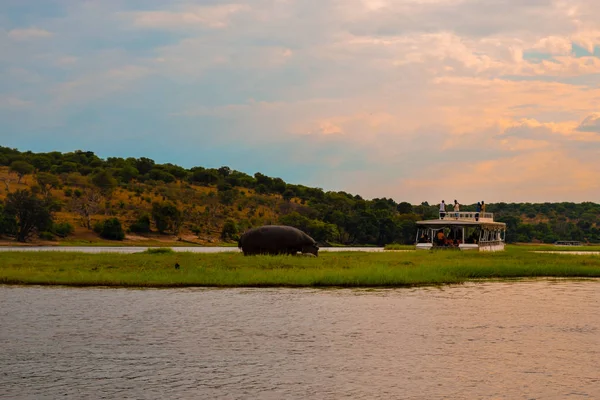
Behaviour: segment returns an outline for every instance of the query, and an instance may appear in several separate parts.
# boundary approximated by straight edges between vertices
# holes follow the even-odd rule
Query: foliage
[[[23,177],[26,175],[33,173],[34,169],[34,166],[25,161],[18,160],[13,162],[12,162],[9,169],[10,171],[15,173],[18,177],[18,183],[20,183]]]
[[[52,241],[55,240],[55,237],[53,233],[51,232],[42,232],[39,234],[39,238],[42,240]]]
[[[118,218],[111,218],[97,224],[95,230],[99,232],[100,237],[110,240],[122,240],[126,237],[121,224]]]
[[[178,209],[176,205],[170,202],[166,202],[162,203],[154,203],[152,206],[152,217],[159,232],[164,234],[167,230],[177,235],[182,221],[182,212]]]
[[[414,205],[404,201],[397,202],[389,198],[364,199],[359,196],[341,191],[337,192],[287,183],[279,177],[271,177],[258,172],[251,175],[224,166],[215,169],[198,166],[188,169],[172,164],[160,164],[148,158],[131,158],[111,157],[103,159],[88,151],[36,153],[24,152],[0,146],[0,165],[25,174],[32,173],[34,167],[37,186],[27,182],[32,193],[37,190],[48,200],[53,194],[64,202],[63,211],[80,215],[83,224],[90,229],[92,216],[102,213],[106,215],[117,214],[128,220],[135,219],[135,215],[150,213],[160,233],[195,230],[214,239],[222,235],[227,221],[232,220],[240,227],[248,227],[277,222],[299,227],[320,242],[350,245],[383,245],[391,243],[409,244],[414,242],[416,220],[438,218],[437,205],[425,201]],[[495,214],[495,219],[507,223],[507,241],[550,243],[557,240],[575,240],[592,243],[600,243],[600,204],[588,202],[576,203],[499,203],[487,205],[487,211]],[[135,221],[129,228],[143,234],[150,223]],[[18,177],[5,174],[2,178],[7,194],[12,188],[9,184]],[[151,206],[159,197],[173,206],[164,208]],[[461,211],[475,211],[475,204],[461,204]],[[59,194],[54,188],[64,188]]]
[[[41,232],[49,230],[52,224],[52,217],[51,210],[48,204],[34,195],[30,190],[18,190],[13,193],[9,193],[6,199],[4,213],[10,217],[7,218],[14,218],[17,224],[17,228],[16,237],[18,241],[24,242],[28,239],[36,232]]]
[[[5,212],[4,204],[0,203],[0,236],[5,235],[16,235],[18,229],[16,217],[15,215],[11,213]]]
[[[146,214],[140,216],[135,222],[130,225],[130,231],[134,233],[142,234],[146,234],[151,232],[151,225],[150,216]]]
[[[40,188],[42,194],[46,196],[50,195],[50,190],[57,188],[60,184],[59,178],[55,175],[49,173],[43,172],[39,172],[35,177],[36,181]]]
[[[64,238],[74,233],[74,226],[67,222],[63,222],[61,223],[53,223],[51,232],[57,236]]]
[[[142,253],[147,254],[170,254],[175,253],[173,249],[169,248],[163,248],[165,247],[161,248],[149,248]]]
[[[226,240],[237,240],[239,231],[239,228],[235,221],[231,219],[228,219],[223,226],[223,228],[221,232],[221,239]]]
[[[80,216],[88,229],[91,229],[91,217],[99,211],[102,198],[102,196],[98,190],[94,189],[87,189],[83,192],[77,188],[74,192],[74,196],[71,200],[71,210]]]
[[[111,193],[118,184],[117,180],[113,177],[110,171],[106,170],[101,170],[92,176],[91,181],[95,186],[99,188],[102,194],[106,195]]]

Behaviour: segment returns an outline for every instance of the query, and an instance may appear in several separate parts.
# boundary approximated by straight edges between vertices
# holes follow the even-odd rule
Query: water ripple
[[[600,280],[534,280],[517,282],[468,284],[441,288],[361,290],[269,289],[196,289],[156,290],[0,287],[0,397],[13,399],[69,397],[73,398],[294,399],[314,398],[325,399],[427,399],[448,398],[459,399],[600,398]]]

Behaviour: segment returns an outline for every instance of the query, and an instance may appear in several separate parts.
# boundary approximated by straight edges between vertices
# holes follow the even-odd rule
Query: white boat
[[[446,212],[445,216],[437,219],[417,222],[416,250],[450,249],[488,251],[503,251],[505,247],[506,229],[506,224],[501,222],[495,222],[492,213],[462,212],[451,212]]]

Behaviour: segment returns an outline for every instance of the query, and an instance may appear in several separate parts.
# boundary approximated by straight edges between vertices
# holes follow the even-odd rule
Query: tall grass
[[[180,253],[95,254],[52,252],[28,253],[2,253],[0,259],[0,284],[19,284],[94,286],[161,287],[211,286],[216,287],[267,287],[271,286],[302,287],[391,287],[450,284],[480,279],[504,279],[534,277],[600,277],[600,256],[587,255],[577,256],[532,253],[521,248],[511,247],[508,251],[496,253],[462,252],[393,252],[365,253],[357,252],[323,253],[317,258],[281,256],[265,256],[245,257],[239,253],[218,253],[214,254]]]

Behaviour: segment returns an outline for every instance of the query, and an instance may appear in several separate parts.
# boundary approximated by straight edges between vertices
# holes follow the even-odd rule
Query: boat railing
[[[440,212],[439,219],[450,220],[471,221],[488,222],[492,222],[494,221],[493,217],[493,213],[467,211],[469,212],[461,212],[447,211],[443,217]]]

